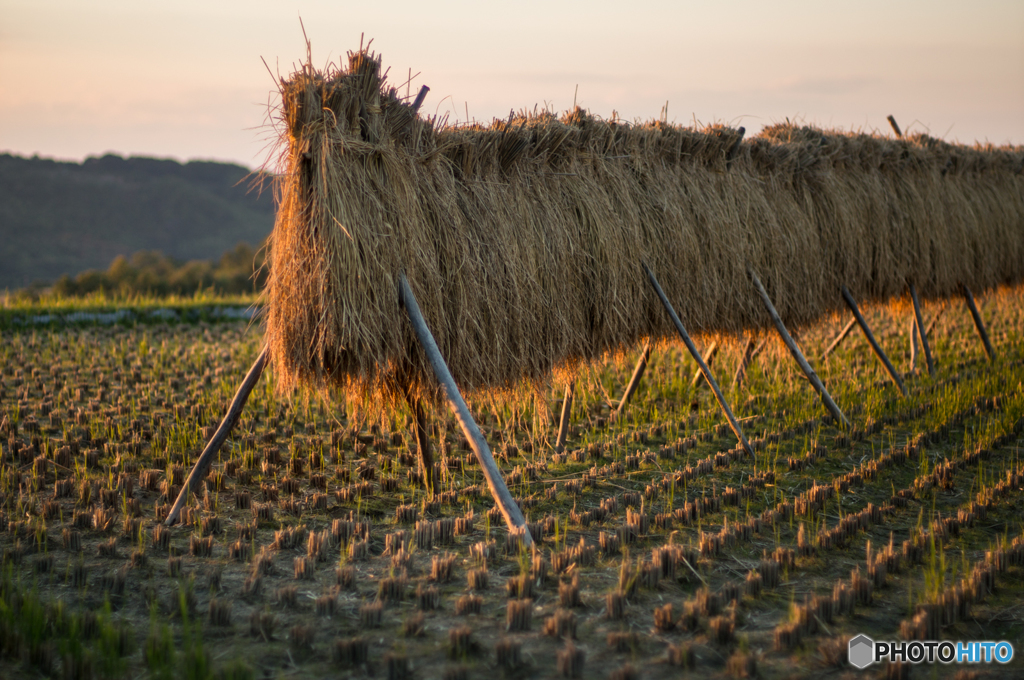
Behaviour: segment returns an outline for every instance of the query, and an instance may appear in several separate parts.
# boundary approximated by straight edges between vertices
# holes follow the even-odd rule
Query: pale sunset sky
[[[634,119],[658,118],[667,100],[669,120],[679,124],[718,122],[745,126],[751,134],[786,117],[819,126],[889,131],[885,116],[892,113],[905,130],[922,131],[953,141],[1024,144],[1024,0],[806,2],[802,1],[662,2],[573,2],[521,0],[517,2],[390,2],[221,0],[154,2],[134,0],[0,0],[0,152],[78,160],[105,153],[235,161],[251,167],[263,164],[272,133],[267,126],[267,107],[278,94],[263,61],[285,77],[305,55],[300,16],[317,66],[337,60],[370,37],[395,83],[404,83],[411,67],[414,92],[422,83],[431,87],[423,111],[483,121],[538,104],[560,112],[576,102],[598,115]]]

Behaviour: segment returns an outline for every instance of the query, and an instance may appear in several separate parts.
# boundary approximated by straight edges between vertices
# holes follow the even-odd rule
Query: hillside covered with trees
[[[53,282],[64,277],[60,285],[68,289],[86,291],[97,283],[124,285],[133,288],[163,279],[152,291],[192,292],[200,285],[251,277],[256,250],[273,228],[274,208],[270,187],[266,177],[239,165],[202,161],[181,162],[149,158],[108,155],[75,163],[0,154],[0,289],[19,289],[36,282]]]

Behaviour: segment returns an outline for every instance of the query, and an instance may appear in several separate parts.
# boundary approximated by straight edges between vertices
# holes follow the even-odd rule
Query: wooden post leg
[[[713,341],[711,345],[705,350],[703,357],[704,362],[710,369],[719,349],[718,341]],[[691,380],[690,386],[691,390],[700,387],[703,374],[698,366]]]
[[[624,412],[626,407],[637,388],[644,373],[650,357],[652,345],[651,340],[647,339],[624,394],[616,410],[612,415],[611,419],[614,421],[619,419]]]
[[[925,334],[930,336],[934,328],[945,312],[948,308],[948,304],[944,303],[935,314],[925,330]]]
[[[912,370],[916,370],[918,347],[918,331],[917,327],[916,316],[912,316],[910,324],[910,365]]]
[[[555,446],[555,451],[560,453],[564,450],[567,439],[576,382],[572,379],[566,387],[561,413],[560,424]]]
[[[850,424],[830,395],[817,375],[804,356],[784,325],[761,282],[753,270],[748,270],[754,284],[781,337],[813,386],[819,394],[826,407],[843,428],[850,428]]]
[[[495,462],[485,438],[473,418],[443,358],[419,308],[407,278],[400,274],[400,301],[406,311],[418,340],[444,393],[450,407],[456,417],[480,464],[491,493],[509,528],[519,529],[523,531],[525,547],[530,547],[534,544],[523,515],[510,493]]]
[[[876,356],[888,373],[903,395],[907,396],[907,390],[903,382],[885,353],[874,337],[869,327],[859,309],[854,299],[846,287],[842,285],[841,290],[844,300],[856,319]]]
[[[645,263],[641,263],[651,284],[674,324],[681,338],[694,359],[698,364],[705,379],[712,390],[720,406],[725,414],[730,426],[741,445],[750,457],[754,457],[754,451],[744,435],[739,423],[725,399],[713,375],[687,332],[652,271],[648,267]]]
[[[826,359],[829,355],[847,336],[856,324],[856,318],[851,319],[823,353],[822,359]]]
[[[932,318],[932,321],[928,322],[928,328],[925,329],[925,335],[931,335],[932,331],[939,322],[940,319],[949,307],[947,303],[943,302],[942,305]]]
[[[434,469],[432,449],[429,436],[429,430],[424,409],[421,401],[407,394],[406,398],[413,412],[415,421],[415,436],[420,463],[424,478],[424,482],[429,494],[433,497],[435,480],[433,475]]]
[[[415,99],[412,107],[414,112],[419,110],[427,94],[430,90],[429,86],[423,85],[420,89]]]
[[[753,336],[748,336],[741,354],[741,358],[732,382],[732,387],[734,390],[740,388],[745,379],[748,366],[754,355],[755,344]]]
[[[983,343],[985,351],[989,361],[994,361],[994,352],[989,340],[985,326],[975,302],[974,298],[970,290],[966,285],[962,285],[962,289],[966,303],[972,315],[975,325]]]
[[[196,462],[165,521],[165,525],[171,526],[178,522],[178,517],[188,498],[205,476],[207,470],[237,421],[252,390],[259,380],[267,362],[269,351],[268,346],[264,345],[260,353],[249,370],[235,394],[223,419],[202,453]]]
[[[912,300],[918,330],[925,328],[916,289],[911,282],[909,288]],[[927,337],[927,333],[921,332],[920,337],[921,342],[924,352],[929,375],[934,375],[934,366]]]

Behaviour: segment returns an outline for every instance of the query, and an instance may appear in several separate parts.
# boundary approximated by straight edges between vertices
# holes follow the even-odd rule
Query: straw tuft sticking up
[[[509,388],[523,379],[537,380],[648,338],[670,338],[675,331],[644,278],[641,260],[651,266],[687,327],[694,332],[732,333],[771,325],[746,273],[749,266],[757,272],[786,323],[801,324],[844,308],[839,286],[846,285],[858,300],[883,301],[903,294],[910,280],[925,297],[953,296],[962,282],[975,291],[1021,280],[1024,267],[1024,148],[954,145],[923,135],[899,139],[778,124],[744,140],[741,131],[719,126],[698,130],[655,122],[632,125],[599,119],[578,108],[559,117],[547,112],[514,115],[486,126],[451,126],[421,117],[385,80],[378,55],[350,52],[348,66],[317,70],[308,64],[281,83],[279,212],[272,238],[267,335],[280,386],[340,387],[353,396],[435,394],[426,364],[399,305],[398,276],[407,276],[445,359],[461,389]]]

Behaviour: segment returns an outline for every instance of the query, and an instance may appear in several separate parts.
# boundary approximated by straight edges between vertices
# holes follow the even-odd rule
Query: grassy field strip
[[[1,330],[0,365],[0,547],[6,577],[0,584],[0,625],[11,641],[0,648],[0,668],[22,675],[208,677],[212,674],[359,677],[409,671],[417,677],[550,676],[565,668],[603,677],[675,677],[681,664],[711,675],[780,677],[842,663],[837,648],[856,631],[888,639],[936,598],[936,584],[953,584],[1019,524],[1020,493],[993,494],[1020,465],[1016,449],[1024,407],[1022,355],[1018,328],[1020,291],[987,296],[997,361],[985,361],[971,325],[948,311],[935,327],[937,376],[908,375],[908,399],[887,384],[861,341],[850,338],[820,368],[857,428],[843,433],[824,420],[819,402],[771,345],[751,363],[745,388],[730,396],[757,451],[754,460],[738,457],[708,392],[690,389],[692,366],[673,345],[657,347],[626,417],[609,426],[606,397],[627,379],[636,356],[614,356],[578,379],[570,444],[563,455],[550,451],[562,387],[524,388],[507,396],[473,399],[472,407],[540,543],[537,555],[525,554],[493,514],[472,457],[448,417],[440,413],[430,423],[441,484],[432,498],[421,486],[407,409],[323,404],[310,394],[277,394],[272,371],[256,389],[238,427],[185,515],[186,525],[167,531],[158,522],[263,338],[242,322]],[[969,635],[1013,636],[1024,633],[1005,612],[1024,585],[1010,568],[997,593],[972,608]],[[891,345],[904,322],[887,311],[871,310],[878,335]],[[835,329],[826,324],[801,332],[808,354],[830,342]],[[716,375],[730,376],[736,357],[727,350],[717,356]],[[869,582],[872,606],[856,605]],[[966,636],[963,620],[945,633]]]
[[[931,576],[936,583],[929,591],[925,602],[916,605],[913,617],[900,622],[900,636],[906,640],[938,640],[941,636],[940,630],[944,627],[952,626],[969,618],[971,603],[982,603],[986,597],[995,591],[997,582],[1006,575],[1008,569],[1024,565],[1024,535],[1017,534],[1012,540],[1006,539],[985,553],[984,557],[976,562],[958,581],[944,587],[937,575]]]
[[[783,502],[783,503],[776,507],[776,512],[787,514],[792,514],[792,503]],[[921,449],[921,446],[915,446],[913,448],[908,456],[904,457],[904,461],[908,458],[913,462],[919,464],[923,463],[922,459],[914,460],[916,451]],[[864,477],[868,477],[863,464],[854,469],[853,473]],[[958,422],[962,421],[967,414],[966,410],[958,414],[953,415],[952,420]],[[834,477],[824,483],[823,487],[833,486],[839,483],[839,478]],[[805,504],[807,500],[806,496],[807,492],[804,494],[797,498],[797,503],[804,502]],[[711,470],[711,459],[710,457],[703,460],[707,463],[707,467]],[[681,488],[681,486],[675,478],[668,477],[669,480],[677,481],[676,488]],[[945,464],[955,463],[957,459],[948,459]],[[701,521],[703,522],[707,520],[707,515],[701,515]],[[665,487],[664,482],[666,478],[662,478],[661,488]],[[915,487],[910,487],[907,491],[913,491]],[[930,478],[929,476],[928,476],[918,478],[922,480],[926,478]],[[693,500],[699,500],[700,496],[696,496]],[[741,495],[746,496],[749,494],[743,492]],[[975,407],[971,407],[971,412],[973,413]],[[728,463],[724,463],[722,466],[727,467]],[[750,518],[748,507],[748,522]],[[969,422],[964,425],[970,427]],[[720,472],[721,468],[714,468]],[[850,475],[849,474],[840,476],[847,477]],[[650,484],[646,489],[651,489]],[[813,516],[809,516],[809,519],[813,519]],[[644,497],[649,497],[646,493]],[[613,513],[610,517],[615,517]],[[848,514],[850,511],[848,508],[847,510]],[[779,470],[780,474],[783,471]],[[680,496],[685,498],[685,495]],[[921,455],[923,456],[923,450]],[[921,483],[919,481],[915,483]]]

